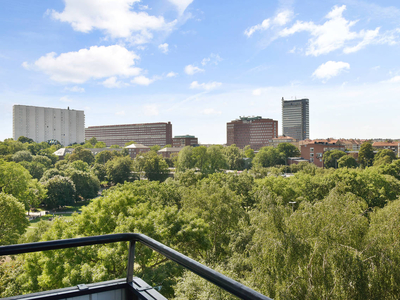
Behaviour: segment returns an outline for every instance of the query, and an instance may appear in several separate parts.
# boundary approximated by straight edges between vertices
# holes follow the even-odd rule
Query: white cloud
[[[119,111],[115,113],[115,115],[122,116],[126,115],[125,111]]]
[[[129,51],[124,47],[117,45],[111,46],[93,46],[88,49],[82,49],[76,52],[63,53],[58,56],[53,52],[41,57],[32,65],[26,63],[22,63],[25,68],[33,68],[44,72],[49,75],[52,80],[59,82],[83,83],[92,78],[96,79],[113,76],[137,76],[142,69],[134,67],[135,60],[139,58],[134,52]]]
[[[204,72],[204,69],[202,69],[192,65],[187,65],[184,69],[185,73],[189,75],[192,75],[199,72]]]
[[[256,89],[252,91],[252,95],[256,96],[260,96],[262,91],[260,90],[262,89]]]
[[[266,19],[260,24],[258,24],[251,27],[245,30],[244,34],[250,37],[254,32],[259,31],[267,30],[270,26],[271,24],[270,19]]]
[[[168,44],[166,43],[162,44],[161,43],[158,47],[162,53],[163,52],[165,54],[167,54],[169,50],[168,48]]]
[[[372,43],[389,44],[393,42],[397,33],[385,34],[379,37],[379,27],[374,30],[351,31],[351,27],[355,25],[358,21],[348,21],[342,16],[347,6],[343,5],[339,7],[336,6],[324,17],[328,20],[322,25],[318,25],[313,22],[309,22],[297,21],[294,25],[289,28],[286,28],[279,32],[279,36],[286,37],[299,32],[305,31],[310,33],[311,37],[308,41],[308,46],[306,50],[306,55],[310,55],[317,56],[322,54],[326,54],[335,50],[343,48],[343,53],[352,53],[358,51],[363,48]],[[350,41],[359,41],[356,45],[352,46],[347,45]]]
[[[203,83],[199,84],[197,81],[193,81],[190,86],[191,89],[196,89],[211,90],[217,88],[223,84],[219,82],[215,82]]]
[[[194,0],[170,0],[168,1],[175,5],[180,15],[184,14],[183,13],[186,9],[193,1]]]
[[[107,88],[118,88],[122,87],[122,82],[117,80],[117,78],[118,77],[115,76],[111,77],[102,82],[102,85],[106,87]]]
[[[154,79],[151,79],[146,77],[142,75],[140,76],[138,76],[131,80],[131,83],[135,83],[134,84],[147,86],[151,84],[153,81],[154,83]]]
[[[393,77],[386,82],[393,83],[400,83],[400,76],[395,76]]]
[[[284,10],[276,15],[273,20],[273,23],[280,26],[284,26],[285,25],[293,19],[293,11],[289,10]]]
[[[77,92],[81,93],[85,92],[85,89],[81,87],[75,86],[71,87],[66,87],[65,86],[64,91]]]
[[[144,108],[144,114],[147,116],[155,116],[159,115],[159,113],[158,106],[154,104],[149,104],[151,105],[144,105],[143,110]]]
[[[108,36],[112,38],[124,38],[138,44],[148,42],[152,37],[150,31],[171,30],[177,22],[175,21],[167,23],[162,16],[152,16],[143,11],[136,12],[132,10],[134,4],[141,0],[120,0],[116,1],[102,0],[64,0],[65,4],[65,8],[61,13],[53,10],[49,11],[53,18],[62,22],[66,22],[70,24],[74,30],[87,33],[95,29],[101,30]]]
[[[292,53],[292,54],[296,52],[296,46],[295,46],[290,50],[289,49],[288,53]]]
[[[217,111],[213,108],[209,108],[202,110],[201,113],[207,115],[219,115],[223,113],[221,111]]]
[[[331,78],[332,77],[336,76],[341,72],[346,69],[350,69],[350,67],[349,63],[341,62],[342,61],[337,62],[333,61],[329,61],[323,64],[322,64],[314,71],[313,75],[317,78],[327,80]]]
[[[172,72],[170,72],[165,76],[169,78],[172,77],[176,77],[178,74],[174,72],[170,71]]]
[[[72,102],[72,98],[71,100],[68,96],[64,96],[60,98],[60,101],[65,102]]]
[[[213,54],[212,52],[209,57],[203,59],[201,63],[204,66],[208,64],[218,65],[219,62],[223,60],[222,59],[218,54]]]

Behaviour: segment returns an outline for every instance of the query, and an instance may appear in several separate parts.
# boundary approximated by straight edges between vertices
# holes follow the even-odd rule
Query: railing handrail
[[[34,252],[61,249],[99,244],[127,241],[134,243],[138,241],[159,253],[212,283],[220,287],[234,295],[242,299],[255,300],[271,300],[271,299],[230,278],[211,269],[157,241],[142,234],[132,233],[122,233],[118,234],[112,234],[59,240],[22,244],[4,246],[0,246],[0,256],[9,255],[13,255]]]

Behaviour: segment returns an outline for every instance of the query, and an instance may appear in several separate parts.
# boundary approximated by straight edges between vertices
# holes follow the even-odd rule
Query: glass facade
[[[298,140],[302,140],[309,139],[309,99],[291,100],[287,100],[287,101],[282,98],[282,131],[283,135],[292,137]]]

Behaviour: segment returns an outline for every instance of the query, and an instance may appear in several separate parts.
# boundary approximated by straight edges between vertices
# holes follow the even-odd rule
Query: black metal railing
[[[34,252],[60,249],[109,243],[126,241],[130,242],[130,246],[127,267],[127,283],[132,282],[134,270],[135,243],[140,242],[169,259],[177,263],[196,274],[234,295],[242,299],[255,300],[271,300],[271,299],[251,289],[246,286],[231,279],[170,248],[161,243],[142,234],[130,233],[123,233],[119,234],[115,234],[68,239],[5,246],[0,247],[0,256],[11,255]]]

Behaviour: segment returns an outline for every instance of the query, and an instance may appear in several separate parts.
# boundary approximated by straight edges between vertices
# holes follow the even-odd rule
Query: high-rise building
[[[198,145],[198,138],[194,137],[196,136],[186,135],[182,135],[184,136],[175,136],[172,140],[172,147],[181,147],[190,146],[194,146]]]
[[[285,100],[282,96],[282,135],[289,136],[294,138],[297,140],[304,140],[309,138],[309,99],[291,100]]]
[[[56,140],[65,146],[75,143],[81,143],[85,141],[85,118],[84,111],[79,110],[65,109],[42,107],[19,105],[13,105],[13,137],[16,141],[21,135],[32,139],[36,142],[40,142],[52,140]]]
[[[99,141],[105,142],[108,147],[112,145],[118,145],[123,147],[126,143],[132,141],[149,147],[155,145],[164,146],[168,144],[172,144],[172,126],[171,122],[165,123],[162,122],[158,123],[130,124],[118,125],[90,126],[85,129],[85,136],[86,140],[94,137]]]
[[[272,145],[272,139],[278,137],[278,121],[270,119],[265,119],[260,116],[255,117],[241,117],[228,123],[227,124],[227,145],[229,146],[233,144],[240,148],[244,148],[246,145],[250,145],[253,150],[258,150],[262,147]]]

